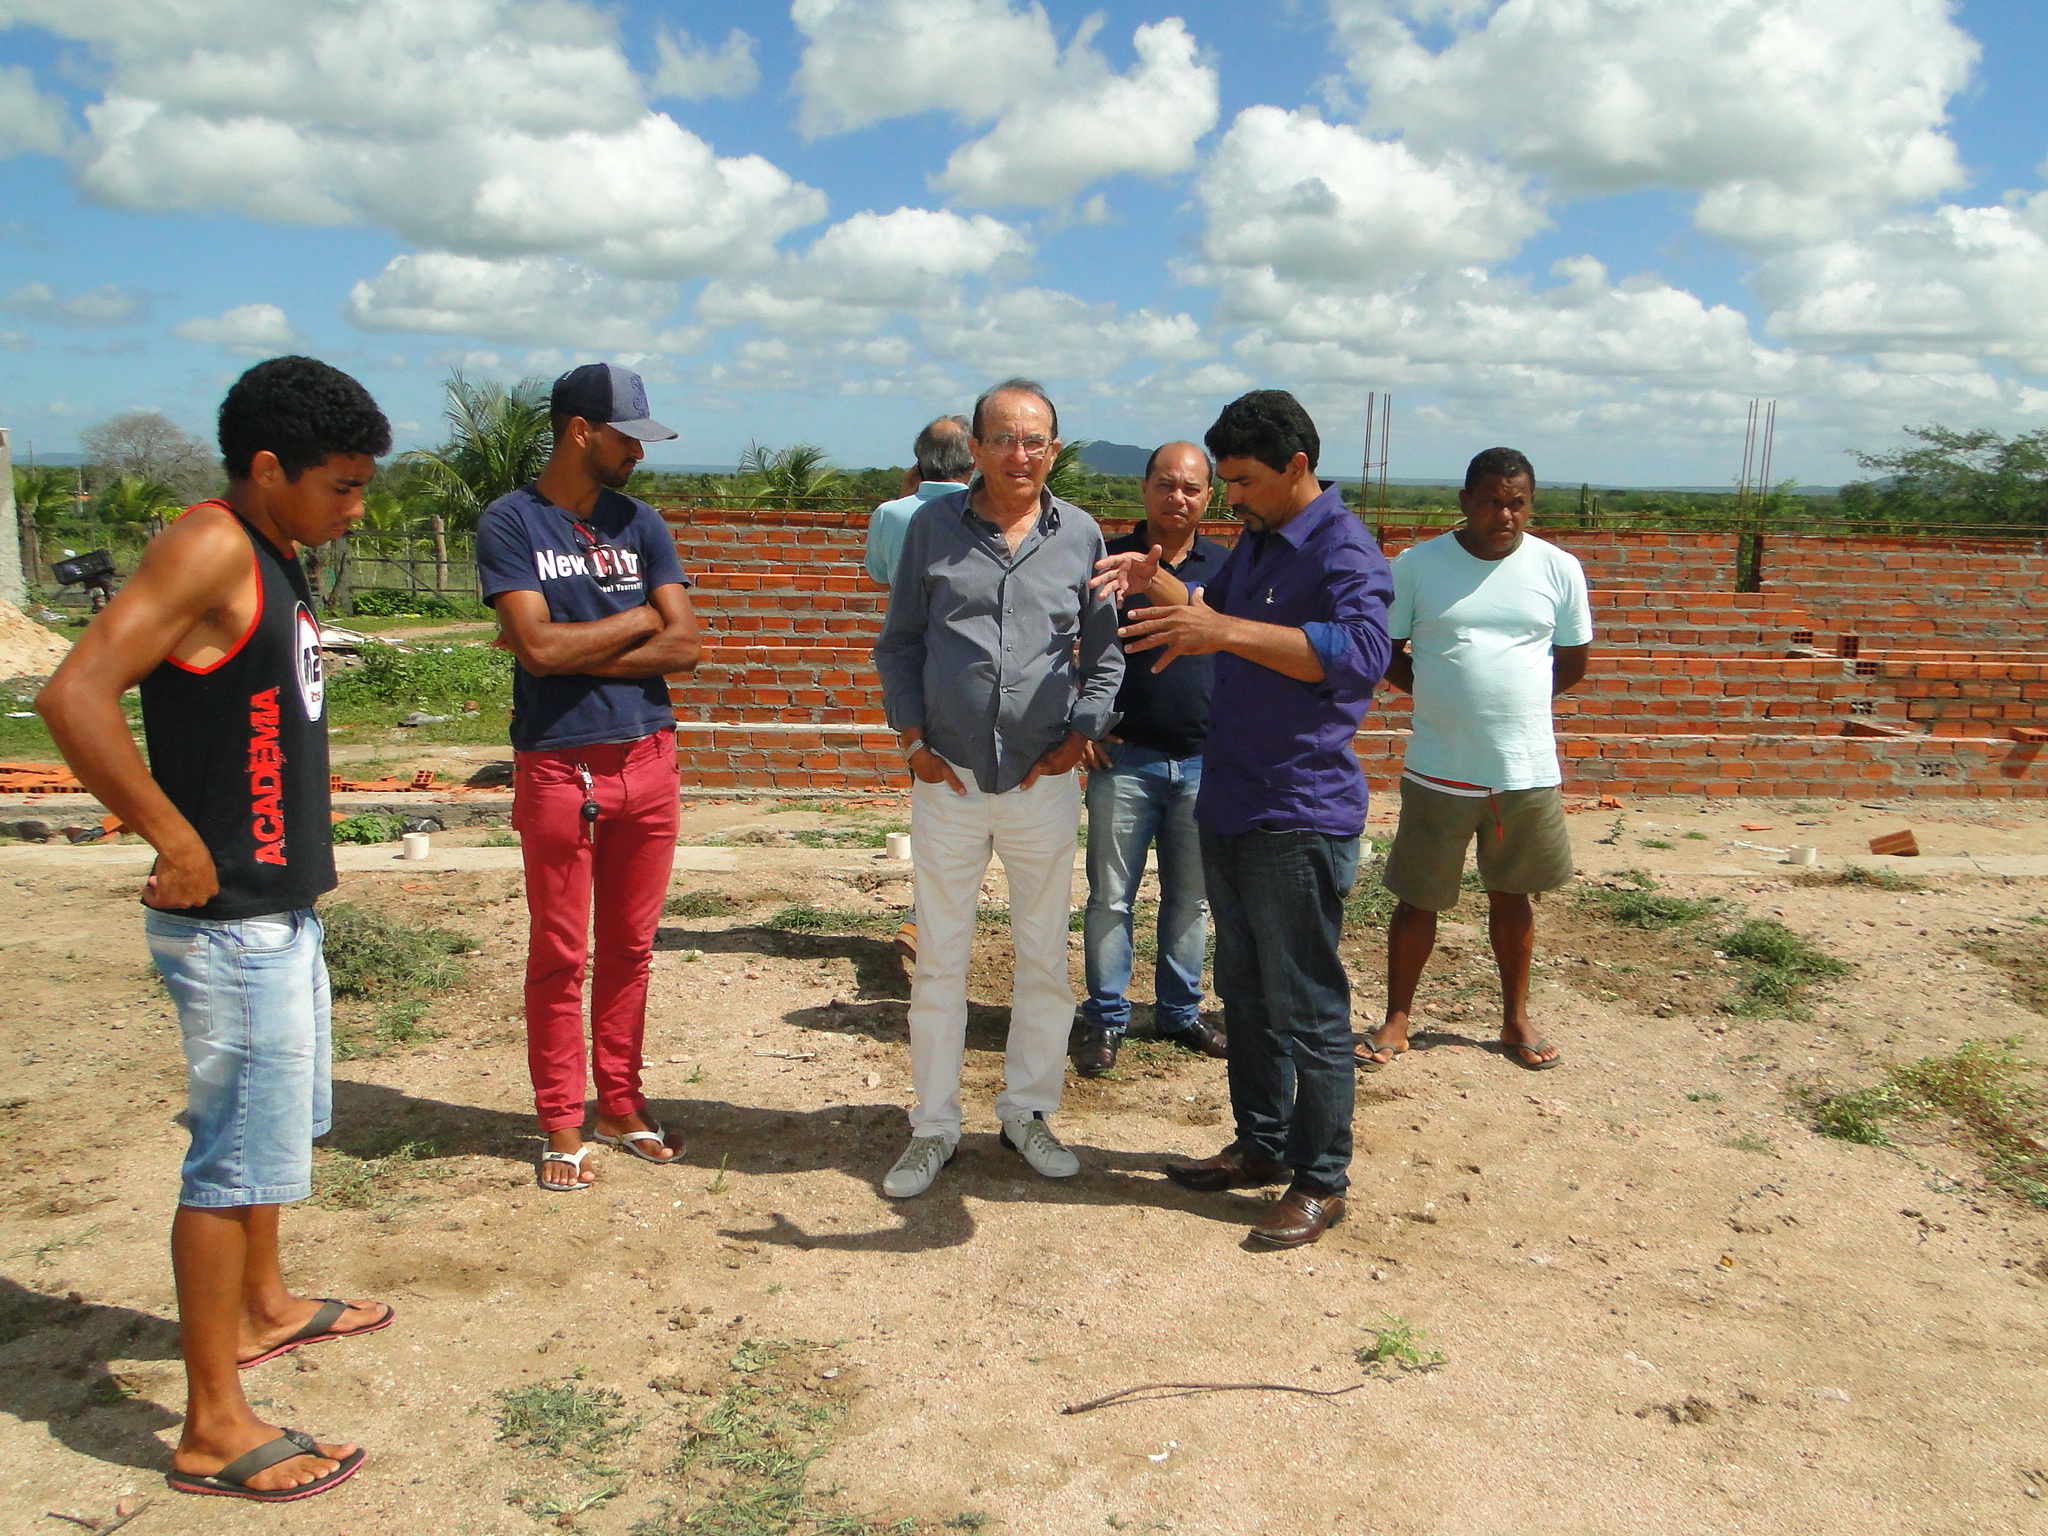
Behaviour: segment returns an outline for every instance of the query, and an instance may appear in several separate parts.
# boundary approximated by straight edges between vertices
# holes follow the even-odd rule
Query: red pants
[[[525,995],[529,1064],[542,1131],[582,1126],[585,1106],[585,1060],[582,997],[595,882],[595,944],[591,1007],[592,1066],[600,1115],[618,1117],[644,1111],[641,1075],[646,996],[653,942],[669,879],[679,827],[679,796],[673,730],[663,730],[641,740],[517,754],[512,825],[521,834],[530,930]],[[580,814],[587,794],[579,769],[587,770],[600,813],[594,824]]]

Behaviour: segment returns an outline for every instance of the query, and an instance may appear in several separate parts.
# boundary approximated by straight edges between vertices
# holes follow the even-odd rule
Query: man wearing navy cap
[[[666,1163],[675,1157],[660,1126],[648,1121],[641,1077],[646,995],[653,940],[670,874],[679,821],[673,716],[665,677],[694,669],[699,655],[698,627],[671,534],[651,505],[622,494],[648,443],[678,436],[651,419],[642,379],[617,365],[593,362],[557,378],[551,397],[553,451],[539,479],[491,503],[478,525],[476,548],[482,595],[496,609],[501,643],[517,656],[511,736],[516,758],[513,824],[521,835],[530,931],[525,996],[530,1068],[545,1147],[537,1170],[541,1188],[580,1192],[592,1182],[583,1135],[586,1071],[582,999],[586,957],[592,966],[590,1070],[597,1089],[596,1139],[649,1162]],[[593,888],[596,942],[591,955]]]

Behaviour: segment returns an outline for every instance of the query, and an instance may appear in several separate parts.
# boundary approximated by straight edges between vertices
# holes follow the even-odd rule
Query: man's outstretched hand
[[[1164,555],[1163,545],[1154,544],[1147,553],[1127,552],[1111,555],[1095,563],[1097,574],[1090,580],[1091,589],[1119,603],[1128,595],[1147,592],[1158,574]]]
[[[1185,605],[1137,609],[1130,616],[1133,621],[1118,630],[1129,654],[1164,648],[1164,653],[1150,670],[1160,672],[1178,656],[1212,654],[1226,647],[1233,620],[1206,605],[1202,587],[1194,587]]]
[[[1071,730],[1062,743],[1048,750],[1037,759],[1020,784],[1020,789],[1029,789],[1041,776],[1065,774],[1072,771],[1080,764],[1090,745],[1089,739]]]

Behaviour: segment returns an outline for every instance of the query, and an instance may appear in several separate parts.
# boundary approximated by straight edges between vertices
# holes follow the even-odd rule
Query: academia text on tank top
[[[140,683],[143,719],[152,775],[212,852],[221,888],[211,900],[180,915],[228,921],[307,907],[336,884],[331,837],[328,750],[319,631],[303,569],[245,522],[240,524],[249,537],[258,585],[258,611],[249,629],[222,658],[203,669],[167,659]]]

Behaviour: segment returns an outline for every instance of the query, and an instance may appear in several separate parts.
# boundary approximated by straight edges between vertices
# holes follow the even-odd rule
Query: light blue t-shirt
[[[882,504],[871,514],[864,551],[865,568],[875,581],[885,586],[892,585],[906,530],[913,515],[926,502],[939,496],[968,488],[960,482],[921,482],[913,494]]]
[[[1561,784],[1552,710],[1552,646],[1589,645],[1592,635],[1586,579],[1579,560],[1541,538],[1525,535],[1517,551],[1499,561],[1485,561],[1466,552],[1451,532],[1406,549],[1393,563],[1394,601],[1389,614],[1389,637],[1409,640],[1414,667],[1413,729],[1404,766],[1413,774],[1496,790],[1526,789]]]

